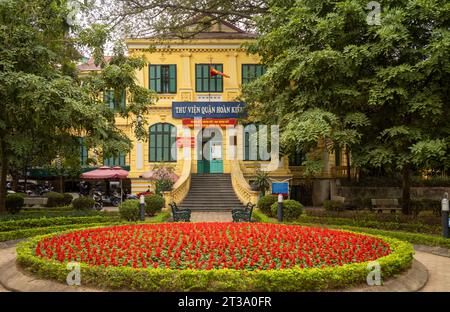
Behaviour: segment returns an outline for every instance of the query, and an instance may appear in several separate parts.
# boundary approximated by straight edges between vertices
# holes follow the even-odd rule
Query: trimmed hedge
[[[114,267],[92,266],[82,263],[80,264],[83,284],[103,288],[154,291],[274,291],[312,291],[344,288],[364,283],[370,270],[367,262],[363,262],[334,267],[318,268],[271,270],[259,270],[251,271],[226,269],[204,270],[194,270],[150,269],[139,269],[124,267]],[[50,235],[36,237],[17,245],[17,262],[28,271],[41,277],[54,279],[65,283],[68,271],[65,263],[36,257],[34,253],[37,242]],[[382,277],[385,279],[407,269],[411,266],[414,251],[410,244],[392,238],[378,237],[389,243],[392,251],[390,255],[377,259],[382,269]]]
[[[37,219],[44,218],[67,217],[95,216],[119,216],[119,212],[108,212],[89,210],[85,210],[77,211],[72,209],[70,210],[60,210],[54,211],[52,207],[52,209],[42,209],[30,211],[26,211],[24,208],[19,214],[12,214],[0,215],[0,222],[11,220]]]
[[[138,221],[140,216],[140,206],[139,208],[140,203],[139,200],[127,200],[120,204],[119,208],[119,212],[122,219],[129,221]]]
[[[297,220],[298,222],[316,224],[321,224],[342,225],[358,227],[374,228],[379,229],[404,231],[420,233],[435,234],[439,234],[441,231],[441,227],[437,225],[428,225],[418,222],[405,223],[393,222],[388,222],[372,220],[362,219],[339,218],[331,217],[321,217],[302,215]]]
[[[283,203],[283,220],[290,221],[297,219],[302,213],[303,211],[303,207],[298,201],[294,200],[284,200]],[[272,216],[276,216],[277,214],[278,206],[278,202],[276,202],[272,204],[271,209]]]
[[[277,202],[277,197],[272,195],[265,195],[258,200],[257,206],[260,210],[261,211],[268,216],[272,216],[271,206],[276,202]]]
[[[145,210],[146,214],[150,216],[154,216],[155,214],[156,213],[161,211],[165,204],[165,202],[164,198],[160,195],[155,194],[153,195],[145,196]]]
[[[326,211],[343,211],[345,208],[344,203],[339,201],[331,200],[324,200],[323,202],[323,206]]]
[[[13,220],[0,222],[0,232],[31,228],[64,225],[75,224],[98,223],[102,223],[118,221],[120,219],[116,216],[83,216],[81,217],[65,217],[45,218],[31,219]]]
[[[63,205],[70,205],[72,203],[73,199],[73,195],[69,193],[64,193],[62,194],[64,198],[63,203]]]
[[[44,195],[46,198],[47,196],[47,203],[46,207],[53,207],[64,206],[65,204],[65,199],[63,194],[55,192],[49,192]]]
[[[116,221],[118,222],[96,223],[71,224],[56,226],[41,227],[20,229],[12,231],[0,232],[0,242],[5,241],[18,239],[32,237],[37,235],[41,235],[50,233],[54,234],[63,231],[71,229],[76,229],[94,227],[102,226],[123,224],[127,224],[127,222],[122,222]],[[168,212],[163,212],[148,220],[146,220],[145,223],[158,223],[163,222],[170,218],[171,214]]]
[[[9,213],[14,214],[19,213],[24,204],[24,196],[21,194],[16,193],[12,194],[8,194],[6,197],[6,208]]]
[[[75,210],[86,210],[91,209],[93,208],[95,204],[95,200],[91,198],[87,197],[80,197],[76,199],[75,198],[72,202],[72,205]]]

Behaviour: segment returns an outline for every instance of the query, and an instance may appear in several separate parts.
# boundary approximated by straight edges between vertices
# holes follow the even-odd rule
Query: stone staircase
[[[187,208],[193,211],[229,211],[235,208],[243,208],[242,204],[234,192],[231,181],[231,177],[230,174],[191,174],[191,182],[190,189],[186,197],[179,206],[182,208]]]

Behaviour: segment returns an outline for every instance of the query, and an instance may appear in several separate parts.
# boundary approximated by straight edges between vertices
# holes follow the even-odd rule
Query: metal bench
[[[251,222],[251,218],[253,209],[255,205],[249,202],[245,207],[244,209],[240,208],[234,209],[232,211],[232,216],[233,222]]]
[[[179,209],[176,203],[174,202],[169,203],[169,204],[171,208],[173,217],[173,221],[176,222],[180,221],[185,222],[189,222],[190,220],[191,214],[191,210],[189,209]]]
[[[24,200],[24,206],[31,207],[38,205],[36,206],[46,206],[47,204],[48,198],[44,197],[25,197]]]
[[[395,211],[400,210],[402,209],[398,206],[398,200],[396,199],[371,199],[372,209],[378,212],[378,213],[382,213],[384,210],[388,210],[392,212],[390,213],[395,213]]]

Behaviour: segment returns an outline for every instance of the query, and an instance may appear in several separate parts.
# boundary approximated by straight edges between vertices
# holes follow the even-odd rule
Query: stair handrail
[[[165,207],[169,210],[169,203],[173,201],[177,204],[180,204],[186,196],[189,191],[191,182],[191,160],[185,159],[183,162],[183,167],[181,175],[178,179],[173,186],[172,190],[167,192],[162,192],[165,200]]]
[[[235,159],[236,160],[231,160],[231,180],[233,188],[236,194],[239,199],[243,204],[247,204],[249,202],[253,204],[257,204],[258,198],[259,193],[257,191],[253,191],[244,176],[240,167],[239,160]]]

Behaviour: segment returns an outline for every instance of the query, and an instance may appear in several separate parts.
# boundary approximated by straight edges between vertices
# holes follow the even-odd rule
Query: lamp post
[[[443,198],[441,203],[442,205],[442,218],[443,234],[444,238],[449,238],[449,205],[448,192],[444,193],[444,198]]]
[[[282,212],[283,204],[283,196],[282,194],[278,194],[278,208],[277,212],[278,222],[282,222],[283,218],[283,210]]]
[[[140,221],[145,221],[145,200],[144,195],[141,195],[140,198]]]

